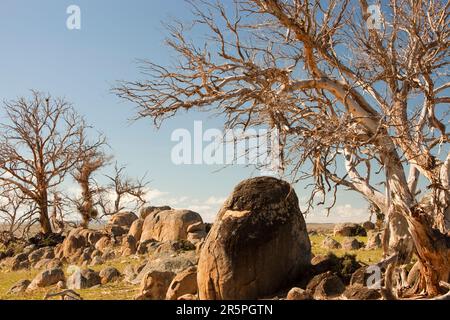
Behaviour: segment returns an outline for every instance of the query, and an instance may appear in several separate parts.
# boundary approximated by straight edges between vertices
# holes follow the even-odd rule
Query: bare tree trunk
[[[384,252],[386,257],[397,252],[397,259],[394,265],[390,265],[385,274],[385,285],[390,294],[394,295],[393,288],[395,284],[393,280],[395,268],[395,265],[402,268],[411,261],[412,256],[414,252],[414,242],[411,236],[407,219],[409,208],[414,205],[415,200],[409,189],[403,166],[392,142],[388,139],[383,139],[384,147],[381,143],[383,149],[380,155],[385,168],[386,180],[386,210],[387,224],[383,241]],[[401,283],[397,284],[397,288],[403,286],[407,280],[400,277]]]
[[[398,254],[397,266],[405,265],[410,262],[413,253],[415,252],[421,264],[421,277],[420,284],[417,289],[424,290],[431,296],[435,296],[439,294],[439,281],[449,282],[450,272],[450,237],[436,229],[432,228],[433,224],[429,222],[430,216],[422,210],[420,206],[402,201],[398,202],[398,197],[397,200],[393,199],[390,208],[388,226],[386,230],[388,239],[387,254],[397,252]],[[393,284],[392,279],[387,279],[394,275],[392,268],[386,275],[386,284]],[[399,192],[395,186],[392,192],[394,193]]]
[[[84,228],[88,228],[90,220],[91,220],[91,216],[90,214],[93,209],[92,197],[91,192],[89,186],[89,180],[87,179],[80,182],[82,190],[82,203],[79,209],[80,212],[82,217],[82,221],[81,226]]]
[[[83,228],[87,228],[89,227],[90,217],[86,214],[82,214],[82,221],[80,226]]]
[[[450,272],[450,237],[430,227],[426,220],[425,216],[413,207],[410,212],[405,212],[401,216],[397,210],[390,213],[389,225],[387,229],[389,241],[387,253],[398,252],[397,266],[403,266],[411,261],[412,254],[416,253],[421,265],[420,272],[422,277],[416,291],[425,290],[431,296],[435,296],[439,294],[439,281],[449,282]],[[394,284],[392,278],[394,275],[394,270],[392,267],[386,274],[386,285],[388,290],[392,291]],[[411,215],[405,219],[406,213]],[[402,286],[403,282],[397,286]]]
[[[429,295],[434,296],[439,294],[439,282],[441,281],[448,282],[450,274],[450,236],[443,234],[438,230],[434,229],[426,222],[426,215],[417,208],[413,208],[412,213],[412,217],[408,219],[410,226],[410,231],[414,241],[417,255],[421,264],[421,275],[425,288]]]
[[[440,282],[448,282],[450,279],[450,235],[448,228],[450,205],[450,156],[449,154],[440,169],[439,178],[435,183],[435,190],[430,194],[434,194],[431,201],[428,204],[420,203],[411,208],[410,217],[408,218],[409,228],[414,241],[417,255],[421,264],[421,280],[422,286],[431,297],[439,294],[439,286]]]
[[[49,234],[52,233],[52,229],[48,213],[48,204],[47,193],[45,190],[42,195],[41,199],[38,204],[39,208],[39,212],[40,216],[39,219],[41,227],[41,232],[45,234]]]
[[[406,218],[392,205],[391,206],[387,214],[388,218],[383,241],[384,256],[388,257],[393,254],[398,254],[395,263],[389,265],[385,275],[385,289],[390,292],[390,296],[395,296],[394,287],[398,288],[403,286],[406,282],[406,277],[404,278],[400,275],[399,279],[401,283],[395,283],[393,278],[395,277],[396,266],[400,267],[400,269],[404,268],[411,260],[414,250],[414,243],[409,230]]]
[[[52,230],[50,222],[48,215],[48,208],[46,207],[40,209],[40,216],[39,220],[41,225],[41,232],[45,234],[49,234],[52,233]]]
[[[388,214],[388,224],[384,232],[387,233],[387,244],[384,249],[385,257],[397,252],[399,253],[399,262],[404,263],[408,263],[414,250],[412,238],[409,231],[408,227],[408,223],[404,216],[399,213],[394,207],[391,207]]]

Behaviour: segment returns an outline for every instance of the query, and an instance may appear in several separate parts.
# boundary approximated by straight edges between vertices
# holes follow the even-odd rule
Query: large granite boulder
[[[243,181],[238,184],[219,212],[217,219],[207,237],[200,253],[198,268],[199,299],[254,299],[274,293],[278,290],[289,285],[298,280],[310,269],[311,253],[311,247],[304,219],[299,207],[296,193],[288,183],[272,177],[259,177]]]
[[[158,241],[185,240],[188,238],[188,229],[190,226],[199,222],[203,223],[201,216],[197,213],[189,210],[167,210],[163,211],[159,211],[153,212],[146,217],[143,224],[140,240],[142,242],[153,239]]]

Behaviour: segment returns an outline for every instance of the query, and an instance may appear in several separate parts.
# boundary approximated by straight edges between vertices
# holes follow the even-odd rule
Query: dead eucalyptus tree
[[[80,161],[76,164],[72,175],[74,179],[79,185],[81,189],[81,196],[75,199],[74,200],[75,205],[82,218],[82,226],[86,228],[88,227],[90,221],[98,217],[98,211],[96,207],[100,202],[100,197],[103,190],[94,179],[93,174],[100,169],[106,166],[109,163],[110,159],[100,148],[107,142],[102,138],[96,142],[96,147],[87,152],[82,155]]]
[[[146,203],[145,196],[147,192],[146,188],[149,182],[146,179],[146,175],[142,176],[141,178],[135,179],[128,177],[125,172],[126,168],[125,166],[118,166],[117,161],[114,166],[114,171],[113,175],[105,175],[109,182],[102,190],[101,196],[99,202],[99,204],[102,209],[104,215],[112,215],[124,210],[128,207],[131,210],[136,210]]]
[[[89,151],[91,147],[86,147],[86,133],[88,127],[83,118],[78,115],[70,104],[62,99],[52,97],[33,90],[31,99],[21,98],[11,101],[4,101],[5,120],[0,124],[0,182],[4,185],[16,188],[26,197],[35,203],[39,212],[39,220],[42,233],[47,234],[52,232],[49,216],[49,193],[62,183],[66,176],[78,162],[81,154]]]
[[[367,1],[331,0],[238,0],[233,3],[226,1],[213,4],[208,1],[192,1],[194,18],[192,24],[175,23],[169,27],[170,35],[166,43],[175,53],[177,59],[172,66],[162,66],[146,60],[142,63],[147,80],[123,82],[115,89],[117,95],[138,105],[138,118],[151,117],[156,125],[184,110],[212,110],[226,117],[226,128],[257,126],[264,124],[278,128],[286,139],[286,161],[297,178],[312,178],[315,182],[311,200],[324,198],[327,192],[334,194],[339,185],[360,193],[386,216],[388,227],[385,232],[386,262],[391,262],[386,273],[386,285],[388,289],[405,283],[392,283],[398,267],[407,264],[415,252],[421,264],[421,282],[417,285],[431,296],[439,294],[439,282],[450,280],[450,240],[448,234],[450,223],[450,176],[449,134],[444,123],[449,121],[450,84],[448,76],[449,50],[449,2],[437,0],[393,0],[369,6]],[[198,34],[206,31],[205,38],[199,38]]]
[[[7,242],[15,239],[18,237],[23,238],[27,236],[29,230],[38,220],[36,217],[37,212],[35,204],[24,196],[18,189],[1,188],[0,195],[0,223],[2,227],[0,231],[3,233],[3,237],[0,237],[0,242]]]

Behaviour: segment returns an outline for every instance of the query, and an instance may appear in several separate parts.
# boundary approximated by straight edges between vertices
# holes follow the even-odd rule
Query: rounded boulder
[[[300,279],[310,269],[311,255],[311,247],[302,213],[299,208],[298,199],[295,192],[287,182],[271,177],[260,177],[246,180],[238,184],[219,212],[217,219],[207,237],[200,253],[197,278],[200,300],[249,299],[260,298],[274,293]]]

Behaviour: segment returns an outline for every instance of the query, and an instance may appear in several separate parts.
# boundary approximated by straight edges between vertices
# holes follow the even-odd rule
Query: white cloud
[[[329,214],[327,217],[327,210],[321,208],[317,208],[309,213],[306,218],[306,222],[313,223],[332,223],[355,222],[363,222],[369,220],[369,213],[367,208],[354,208],[351,204],[347,204],[339,205],[331,209]]]
[[[186,201],[190,198],[186,196],[183,196],[179,198],[179,201],[182,202]]]
[[[225,202],[226,198],[227,197],[218,197],[212,196],[208,198],[205,203],[209,205],[221,205]]]
[[[169,192],[164,192],[157,189],[147,189],[146,192],[147,192],[145,198],[146,201],[150,202],[167,195],[168,193]]]

